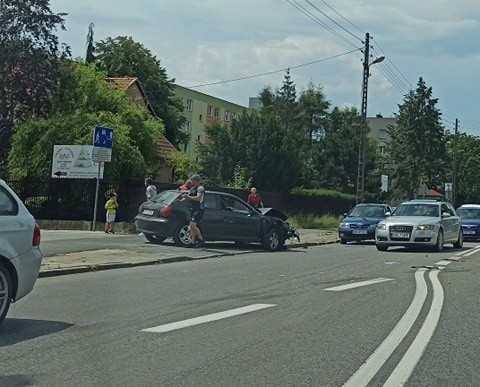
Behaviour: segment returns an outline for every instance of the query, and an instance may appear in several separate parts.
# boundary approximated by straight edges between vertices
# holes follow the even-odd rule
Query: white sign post
[[[54,145],[52,165],[52,171],[51,178],[58,178],[83,179],[93,179],[98,177],[99,174],[103,178],[103,163],[95,162],[92,158],[93,146],[89,145]]]
[[[388,192],[389,178],[389,176],[387,175],[381,175],[381,191],[384,192]]]
[[[92,159],[98,163],[105,162],[111,162],[111,158],[113,143],[114,132],[112,128],[96,126],[93,132],[93,142]],[[100,172],[100,165],[99,163],[98,171],[95,195],[94,209],[92,225],[92,231],[95,231],[97,214],[98,200],[100,180],[103,176]]]

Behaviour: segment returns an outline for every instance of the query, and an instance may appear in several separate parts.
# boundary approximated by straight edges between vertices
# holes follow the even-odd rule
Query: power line
[[[357,47],[355,43],[346,38],[320,19],[302,5],[300,4],[295,0],[286,0],[287,2],[293,6],[298,10],[316,23],[320,25],[338,38],[342,40],[348,44],[354,47]]]
[[[387,63],[381,63],[378,65],[384,69],[384,70],[395,83],[401,87],[404,93],[407,93],[410,89],[395,73],[388,65]]]
[[[188,88],[196,88],[227,83],[229,83],[244,80],[262,76],[283,72],[289,69],[293,69],[307,66],[322,62],[344,56],[348,55],[357,51],[359,51],[363,48],[356,48],[356,49],[344,53],[338,54],[325,58],[305,63],[296,65],[281,69],[277,70],[269,71],[251,75],[232,79],[213,82],[196,85],[187,87]],[[153,90],[150,90],[151,93]]]
[[[374,39],[375,43],[383,54],[384,54],[387,59],[392,65],[394,68],[406,82],[407,82],[411,89],[413,89],[413,85],[411,83],[407,78],[398,68],[393,62],[383,49],[379,43],[376,39]]]
[[[332,6],[328,4],[325,0],[321,0],[324,4],[339,16],[348,23],[359,31],[363,34],[365,34],[365,31],[364,31],[359,27],[353,23],[345,17]]]
[[[377,68],[384,77],[384,78],[388,80],[393,87],[403,96],[405,95],[405,93],[402,89],[402,87],[397,84],[384,70],[381,66],[378,66]]]
[[[363,42],[363,40],[359,37],[354,34],[349,30],[342,26],[341,24],[337,22],[327,14],[324,12],[309,0],[303,0],[319,12],[336,25],[349,34],[360,41],[361,42]]]

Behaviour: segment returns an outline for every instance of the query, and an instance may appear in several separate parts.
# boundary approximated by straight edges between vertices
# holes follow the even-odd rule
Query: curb
[[[138,262],[132,262],[110,263],[95,265],[82,266],[78,267],[53,269],[39,272],[38,278],[43,278],[56,277],[66,275],[85,273],[91,273],[108,270],[146,266],[179,262],[184,262],[231,256],[250,254],[253,251],[243,251],[241,252],[232,252],[212,254],[194,258],[195,257],[183,256],[176,256],[160,259]],[[336,241],[320,242],[308,242],[291,245],[287,245],[285,249],[300,248],[306,248],[316,246],[335,244],[339,242],[337,239]]]

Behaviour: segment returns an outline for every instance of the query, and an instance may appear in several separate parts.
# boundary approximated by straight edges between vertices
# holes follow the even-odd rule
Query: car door
[[[207,240],[220,240],[221,232],[222,228],[221,213],[219,202],[219,195],[214,193],[206,192],[204,204],[205,208],[204,215],[200,225],[203,237]]]
[[[261,216],[258,212],[253,211],[243,202],[232,196],[222,195],[220,198],[222,226],[222,239],[232,241],[257,241],[260,234],[261,226]]]
[[[452,216],[452,234],[453,232],[452,238],[457,241],[458,236],[461,231],[461,219],[456,212],[454,208],[451,204],[448,203],[447,206]]]
[[[456,238],[455,232],[456,228],[456,224],[455,226],[456,221],[455,216],[453,216],[451,212],[446,203],[442,203],[441,207],[442,225],[443,223],[444,233],[444,239],[447,243],[447,241],[451,241]],[[448,217],[444,217],[444,213],[449,215]]]
[[[29,215],[19,215],[19,207],[17,202],[6,189],[0,186],[0,254],[10,259],[14,258],[18,255],[27,251],[31,248],[33,232]]]

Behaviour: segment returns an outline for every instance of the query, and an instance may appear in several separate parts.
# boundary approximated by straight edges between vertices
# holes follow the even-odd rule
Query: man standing
[[[191,216],[190,225],[192,236],[192,247],[203,247],[205,243],[198,225],[202,218],[205,210],[204,204],[205,196],[205,189],[201,183],[201,179],[199,175],[195,175],[191,177],[192,186],[188,194],[182,194],[182,200],[190,201],[190,210]]]
[[[156,194],[157,196],[157,189],[155,185],[154,186],[151,178],[147,178],[146,180],[145,178],[146,194],[147,200],[151,200]]]

